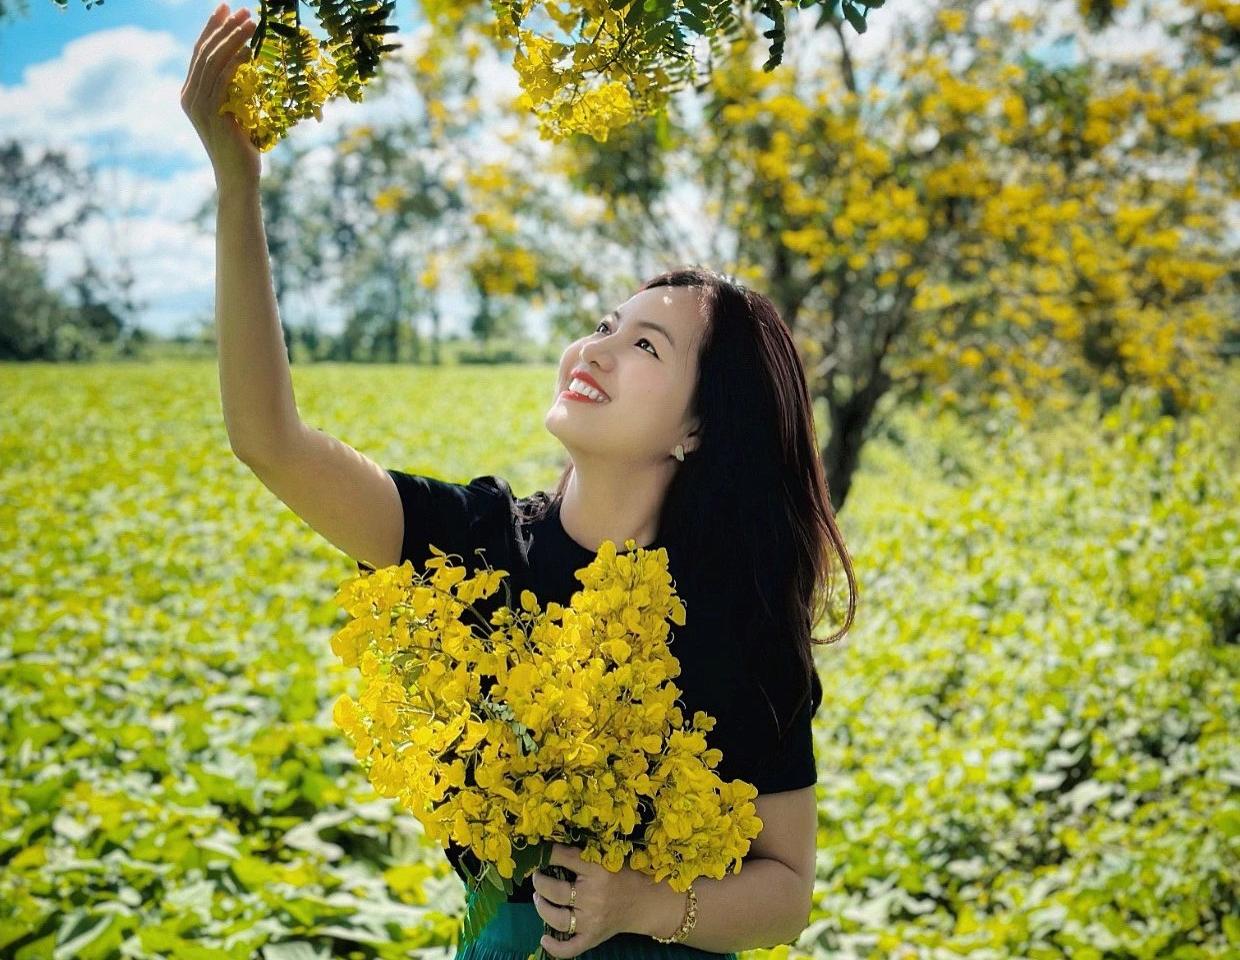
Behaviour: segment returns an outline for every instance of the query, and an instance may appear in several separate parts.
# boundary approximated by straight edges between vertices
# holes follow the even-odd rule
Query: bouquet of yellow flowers
[[[686,728],[673,679],[681,670],[668,645],[668,618],[683,626],[686,610],[670,584],[666,549],[643,550],[627,539],[624,554],[605,540],[592,563],[574,573],[583,586],[566,606],[552,602],[543,611],[531,590],[521,590],[519,611],[503,605],[490,616],[491,631],[479,633],[461,621],[477,599],[494,596],[509,571],[484,568],[471,578],[434,545],[424,574],[415,575],[410,561],[359,575],[343,583],[335,599],[353,618],[331,638],[331,648],[347,666],[358,666],[364,684],[357,701],[343,694],[334,705],[333,720],[352,742],[355,755],[377,792],[397,800],[422,823],[428,836],[444,844],[454,842],[473,852],[483,867],[470,882],[461,943],[472,942],[517,882],[548,863],[553,842],[582,846],[582,858],[614,872],[627,864],[683,893],[697,877],[736,873],[762,825],[752,801],[758,790],[742,779],[725,783],[712,771],[723,755],[704,741],[716,720],[700,709]]]

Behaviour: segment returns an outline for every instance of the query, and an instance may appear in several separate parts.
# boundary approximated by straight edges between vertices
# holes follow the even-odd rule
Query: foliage
[[[869,8],[882,6],[885,0],[637,0],[475,0],[462,1],[424,0],[423,7],[439,30],[456,31],[462,21],[487,5],[494,13],[493,34],[502,49],[514,49],[514,62],[524,93],[517,103],[537,116],[541,136],[557,142],[575,133],[586,133],[601,142],[637,118],[663,112],[673,94],[700,80],[693,53],[696,38],[705,38],[708,64],[718,57],[724,46],[742,35],[742,23],[755,14],[770,20],[772,25],[763,34],[770,42],[763,70],[772,70],[782,62],[786,9],[818,7],[820,26],[834,18],[837,7],[857,32],[864,32]]]
[[[47,287],[45,272],[40,263],[9,244],[0,241],[0,361],[71,361],[89,359],[94,356],[100,345],[99,338],[91,336],[89,328],[79,323],[79,315],[60,293]]]
[[[842,520],[860,579],[859,618],[848,642],[820,652],[826,695],[815,721],[819,811],[813,923],[790,953],[816,957],[1022,956],[1090,960],[1226,956],[1237,935],[1235,756],[1240,540],[1235,506],[1240,463],[1240,384],[1234,369],[1211,387],[1219,402],[1210,412],[1163,418],[1150,388],[1130,387],[1108,413],[1094,396],[1045,424],[1026,425],[1004,408],[969,426],[951,412],[904,408],[867,450],[856,494]],[[0,955],[117,958],[287,956],[407,958],[416,949],[449,946],[464,903],[461,886],[416,820],[374,794],[329,714],[352,681],[328,649],[341,618],[330,598],[351,561],[292,514],[230,454],[220,418],[215,362],[167,363],[146,367],[0,367],[0,557],[3,630],[0,634]],[[555,481],[559,448],[540,426],[554,370],[380,370],[327,366],[294,370],[301,415],[384,464],[458,480],[483,463],[527,493]]]
[[[825,957],[862,943],[879,957],[906,958],[951,955],[1071,957],[1097,959],[1228,956],[1238,934],[1235,862],[1240,843],[1234,748],[1240,729],[1236,692],[1240,639],[1234,608],[1240,596],[1240,521],[1235,508],[1240,462],[1240,435],[1228,427],[1240,413],[1240,383],[1233,368],[1215,387],[1221,404],[1206,416],[1162,416],[1157,392],[1130,386],[1108,413],[1093,394],[1073,411],[1028,430],[1010,405],[968,427],[954,414],[902,409],[857,480],[850,547],[862,564],[862,641],[851,646],[820,712],[820,869],[814,916],[801,946]]]
[[[723,216],[755,236],[749,252],[772,240],[814,281],[816,309],[803,314],[820,388],[836,403],[840,381],[858,383],[876,356],[853,345],[866,338],[886,348],[882,362],[891,380],[942,389],[945,401],[988,400],[1003,390],[1029,415],[1061,386],[1097,382],[1113,391],[1135,381],[1166,392],[1169,410],[1203,401],[1199,375],[1219,363],[1215,353],[1237,299],[1229,270],[1238,250],[1225,221],[1226,199],[1239,185],[1231,158],[1240,144],[1240,124],[1215,122],[1207,108],[1235,85],[1223,72],[1203,66],[1175,70],[1152,61],[1114,69],[1095,62],[1054,68],[1017,53],[1034,22],[1025,16],[966,27],[961,10],[942,11],[940,28],[902,50],[893,88],[838,94],[821,72],[812,97],[794,95],[791,77],[767,78],[741,57],[720,74],[716,102],[723,118],[702,153],[718,156],[717,172],[756,171],[733,188],[733,207]]]
[[[837,8],[856,32],[864,33],[869,9],[883,6],[883,0],[499,0],[422,0],[422,9],[450,37],[464,18],[487,16],[496,42],[504,49],[515,49],[515,65],[527,94],[522,105],[537,115],[544,135],[555,140],[582,130],[604,140],[610,131],[666,106],[668,95],[694,80],[693,39],[706,38],[711,56],[717,55],[722,41],[733,37],[740,18],[750,13],[766,16],[773,24],[763,35],[771,40],[766,70],[781,63],[787,9],[817,7],[821,23],[834,18]],[[380,60],[402,44],[382,41],[399,27],[388,22],[395,0],[303,0],[328,37],[320,42],[301,21],[301,0],[258,0],[259,20],[250,41],[251,58],[238,66],[220,113],[232,113],[260,151],[270,151],[296,123],[311,116],[321,121],[324,103],[341,96],[360,103],[364,87],[379,71]],[[557,27],[567,38],[560,41],[545,31]],[[13,14],[0,1],[0,20]],[[527,22],[546,21],[532,30]],[[69,0],[52,0],[63,9]]]
[[[1194,58],[1222,66],[1233,63],[1240,54],[1240,5],[1234,0],[1186,0],[1180,6],[1186,17],[1180,12],[1168,23],[1168,31],[1172,36],[1184,39],[1192,52]],[[1075,0],[1075,5],[1091,29],[1098,30],[1115,24],[1120,11],[1128,7],[1128,0]]]

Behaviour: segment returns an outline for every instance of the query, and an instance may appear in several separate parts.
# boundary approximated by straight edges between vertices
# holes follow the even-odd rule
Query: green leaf
[[[80,909],[70,914],[65,920],[57,934],[57,944],[52,956],[54,960],[93,960],[106,954],[109,941],[114,941],[113,945],[119,945],[119,931],[113,931],[112,936],[100,941],[117,920],[117,915],[113,914],[95,917]]]
[[[504,891],[504,886],[503,879],[499,874],[497,869],[491,864],[487,864],[482,873],[482,877],[500,891]]]
[[[680,19],[683,24],[696,33],[700,35],[707,35],[713,30],[713,25],[707,21],[699,18],[687,10],[680,10]]]
[[[482,930],[497,913],[499,905],[505,898],[504,893],[488,883],[479,882],[470,890],[461,929],[461,946],[467,945],[478,939]]]
[[[858,12],[855,6],[845,0],[842,6],[845,17],[854,28],[858,34],[864,34],[867,30],[865,19]]]
[[[524,879],[530,875],[533,871],[547,864],[552,848],[550,843],[543,842],[519,848],[513,848],[512,856],[515,864],[514,877]]]
[[[656,114],[655,121],[655,133],[656,143],[662,151],[670,148],[672,142],[670,126],[670,121],[667,108],[665,107]]]
[[[261,859],[248,855],[244,855],[229,864],[229,868],[234,878],[248,890],[257,891],[264,889],[276,880],[276,874],[273,867]]]

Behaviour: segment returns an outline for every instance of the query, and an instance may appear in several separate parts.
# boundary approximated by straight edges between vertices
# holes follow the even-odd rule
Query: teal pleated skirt
[[[544,934],[544,921],[532,902],[504,902],[499,904],[497,913],[482,930],[478,939],[464,947],[458,947],[454,960],[524,960],[536,951]],[[617,934],[576,956],[592,960],[738,960],[735,953],[722,954],[699,949],[683,944],[663,944],[648,936],[628,932]]]

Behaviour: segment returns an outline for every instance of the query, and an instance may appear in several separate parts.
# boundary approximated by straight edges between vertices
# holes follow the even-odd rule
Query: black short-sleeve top
[[[714,728],[706,734],[707,747],[719,749],[723,755],[715,770],[722,780],[744,779],[762,794],[809,787],[818,781],[810,722],[823,696],[817,670],[811,675],[811,693],[780,738],[774,713],[750,672],[741,667],[739,640],[724,614],[712,609],[706,598],[687,595],[678,555],[667,546],[669,571],[686,609],[685,626],[672,625],[668,644],[682,671],[674,679],[685,719],[702,709],[717,720]],[[595,559],[595,552],[571,539],[560,521],[559,505],[554,503],[541,519],[522,521],[508,482],[488,474],[460,484],[390,469],[404,508],[404,529],[400,562],[410,560],[418,570],[431,558],[430,544],[449,554],[458,554],[471,572],[486,560],[492,568],[510,571],[504,581],[514,602],[522,589],[531,589],[544,609],[551,601],[567,606],[581,585],[573,573]],[[453,843],[447,848],[447,857],[463,881],[476,874],[481,864],[467,850]],[[509,901],[532,902],[533,885],[528,878],[515,887]],[[477,607],[487,614],[507,601],[504,589]],[[792,692],[766,688],[767,693],[791,703],[799,698]],[[462,872],[463,857],[470,873]],[[648,549],[665,546],[656,541]]]

